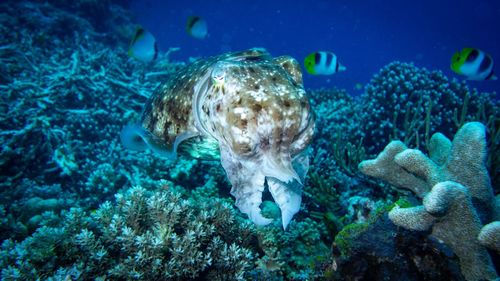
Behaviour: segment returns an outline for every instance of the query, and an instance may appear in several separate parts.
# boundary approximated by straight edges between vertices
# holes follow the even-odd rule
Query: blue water
[[[374,1],[268,1],[261,0],[249,1],[220,0],[216,1],[186,0],[182,1],[133,1],[131,7],[137,21],[151,31],[157,38],[160,50],[166,51],[170,47],[180,47],[181,51],[174,53],[171,58],[183,61],[190,57],[214,55],[231,50],[238,50],[254,47],[264,47],[274,55],[290,55],[302,62],[305,55],[318,50],[334,51],[340,62],[347,67],[347,71],[331,76],[315,76],[304,74],[305,88],[333,87],[345,88],[353,94],[362,92],[354,89],[356,83],[366,84],[372,75],[387,63],[396,60],[415,63],[418,67],[425,67],[431,70],[442,70],[446,76],[462,78],[451,71],[449,65],[452,54],[464,47],[479,48],[492,55],[498,67],[500,56],[500,1],[439,1],[433,0],[411,1],[406,0]],[[186,18],[192,15],[199,15],[208,22],[209,37],[203,40],[194,39],[185,32]],[[484,91],[500,91],[499,81],[470,81],[469,85]]]

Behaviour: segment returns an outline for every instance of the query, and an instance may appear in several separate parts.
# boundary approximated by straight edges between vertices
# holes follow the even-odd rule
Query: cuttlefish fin
[[[236,199],[236,205],[242,213],[246,213],[251,221],[260,226],[269,224],[273,221],[262,216],[260,206],[262,202],[262,193],[264,190],[265,176],[261,173],[257,167],[252,167],[251,163],[242,163],[235,157],[231,154],[230,149],[224,146],[220,146],[221,156],[221,163],[226,172],[228,178],[232,185],[231,193]]]
[[[164,141],[150,132],[146,130],[141,126],[137,124],[131,124],[126,126],[121,130],[120,137],[122,144],[127,148],[133,150],[143,151],[149,149],[159,156],[170,159],[175,159],[176,155],[177,149],[180,143],[187,139],[191,138],[198,135],[198,133],[192,132],[186,132],[179,135],[175,138],[174,144],[169,147],[165,145]]]

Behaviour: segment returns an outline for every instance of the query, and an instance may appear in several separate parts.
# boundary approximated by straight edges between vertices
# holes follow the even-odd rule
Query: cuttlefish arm
[[[255,224],[260,226],[269,224],[272,220],[264,217],[261,213],[262,193],[264,191],[266,179],[271,194],[281,211],[283,228],[285,229],[293,217],[300,210],[301,199],[302,183],[297,180],[293,179],[287,182],[283,182],[275,177],[270,176],[266,176],[267,172],[263,169],[259,162],[252,159],[240,159],[234,156],[228,147],[221,146],[221,163],[227,174],[228,178],[232,185],[231,193],[236,199],[236,205],[242,213],[245,213]],[[292,163],[295,171],[303,181],[308,168],[308,158],[306,153],[302,153],[295,157]]]
[[[292,162],[293,167],[297,174],[299,175],[301,182],[294,180],[287,183],[281,181],[273,177],[268,177],[267,180],[269,190],[273,198],[278,205],[281,211],[283,229],[285,229],[295,214],[299,211],[301,202],[302,184],[305,180],[309,165],[309,159],[307,153],[307,149],[295,157]]]
[[[264,190],[265,177],[255,165],[248,161],[242,162],[232,155],[231,151],[228,147],[222,146],[220,147],[221,159],[221,163],[232,185],[231,191],[231,195],[235,197],[236,201],[235,205],[238,207],[240,211],[248,215],[248,216],[255,224],[260,226],[269,224],[272,220],[262,216],[260,208],[260,204],[262,203],[262,193]]]
[[[283,229],[285,229],[295,214],[299,211],[301,202],[301,194],[302,186],[298,181],[294,181],[287,183],[282,182],[274,178],[270,177],[271,178],[267,178],[268,187],[271,194],[281,211]]]

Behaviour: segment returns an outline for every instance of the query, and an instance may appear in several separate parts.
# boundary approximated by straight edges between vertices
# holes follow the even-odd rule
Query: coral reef
[[[461,280],[465,280],[461,274],[457,257],[452,255],[446,246],[431,238],[426,233],[414,232],[395,226],[388,218],[387,211],[395,204],[391,204],[378,209],[367,222],[347,225],[336,237],[333,246],[333,260],[325,274],[326,280]],[[397,204],[406,204],[399,200]]]
[[[396,207],[389,212],[389,217],[395,224],[408,229],[424,231],[432,228],[432,235],[441,240],[447,245],[452,248],[459,258],[462,271],[467,280],[493,279],[498,277],[486,248],[481,245],[477,239],[483,224],[497,219],[500,215],[491,186],[489,177],[485,166],[486,150],[485,128],[481,123],[471,122],[464,125],[456,134],[453,143],[441,134],[434,134],[430,140],[429,159],[420,150],[408,149],[400,141],[393,141],[386,148],[375,160],[363,161],[360,165],[360,171],[368,175],[383,179],[393,185],[411,190],[416,195],[423,198],[423,205],[410,208],[402,208]]]
[[[140,187],[134,187],[122,194],[118,194],[114,205],[107,201],[89,216],[80,209],[73,209],[65,215],[59,226],[43,226],[27,239],[17,244],[10,240],[5,240],[0,254],[3,280],[29,280],[49,277],[64,271],[73,278],[89,279],[94,278],[105,278],[133,280],[166,280],[202,277],[206,280],[244,280],[246,269],[251,268],[255,255],[252,249],[247,248],[255,232],[251,223],[238,217],[230,204],[221,200],[197,201],[181,198],[181,193],[173,189],[153,192],[149,192]]]
[[[221,199],[216,197],[219,189],[213,177],[206,184],[190,191],[171,182],[160,181],[157,185],[159,189],[149,191],[140,187],[134,187],[116,195],[116,203],[106,202],[89,214],[80,208],[72,208],[69,212],[63,211],[62,215],[47,214],[34,234],[19,242],[9,239],[4,241],[0,255],[0,264],[3,280],[22,280],[26,279],[67,277],[84,279],[97,278],[151,280],[192,279],[203,280],[244,280],[251,278],[258,280],[278,280],[289,279],[304,280],[321,277],[330,253],[329,249],[323,241],[326,231],[322,225],[310,219],[292,222],[287,232],[280,229],[278,220],[273,226],[257,229],[250,221],[243,219],[233,206],[232,199],[228,197]],[[267,212],[274,212],[277,217],[280,211],[274,203],[266,201],[272,205],[263,209]]]
[[[344,225],[356,221],[362,217],[370,215],[371,210],[363,204],[358,204],[349,198],[355,196],[359,199],[373,202],[382,197],[390,197],[393,192],[387,188],[366,188],[366,181],[358,176],[357,166],[365,156],[363,133],[359,128],[359,124],[361,116],[357,100],[349,95],[346,91],[334,88],[308,91],[316,117],[316,126],[315,139],[311,146],[310,171],[307,178],[307,184],[304,188],[304,209],[311,218],[324,224],[329,232],[328,242],[330,243],[332,239]]]
[[[169,58],[164,54],[155,66],[145,66],[128,59],[125,49],[130,34],[110,46],[104,37],[97,33],[92,25],[84,18],[64,9],[65,5],[55,7],[50,1],[36,2],[19,1],[0,3],[0,28],[4,35],[0,40],[0,77],[2,94],[0,98],[0,139],[2,143],[0,154],[0,187],[0,204],[10,207],[4,209],[6,215],[21,219],[4,227],[19,230],[19,224],[27,225],[31,218],[24,209],[31,197],[38,202],[51,203],[49,209],[57,212],[70,206],[77,207],[94,208],[104,199],[109,198],[126,184],[141,184],[151,178],[160,178],[160,172],[166,170],[167,163],[155,158],[144,157],[148,154],[123,155],[117,134],[125,123],[135,117],[153,88],[157,86],[162,78],[174,72],[181,64],[171,63],[165,68]],[[32,195],[32,190],[59,185],[59,192],[50,197],[42,191]],[[111,25],[133,28],[134,24],[109,17]],[[36,230],[35,220],[31,220],[29,230]],[[32,216],[41,215],[43,208],[39,208]],[[109,13],[128,15],[117,10]],[[133,165],[139,162],[148,162],[147,165]],[[137,166],[149,168],[138,171]],[[56,208],[54,199],[61,203]],[[117,5],[111,9],[121,9]]]
[[[316,116],[315,139],[312,145],[315,156],[313,157],[311,165],[324,174],[334,171],[331,167],[333,163],[341,169],[343,173],[353,176],[356,172],[358,163],[364,158],[363,136],[363,132],[359,130],[359,124],[361,116],[358,105],[353,97],[343,90],[335,89],[328,90],[322,89],[308,92]]]
[[[478,236],[479,243],[484,246],[492,249],[500,253],[500,221],[495,221],[485,225],[481,230]]]
[[[395,139],[399,139],[406,145],[415,147],[424,150],[429,148],[429,143],[432,132],[440,132],[450,139],[454,132],[466,122],[473,121],[478,121],[486,124],[487,130],[491,137],[488,144],[490,155],[488,161],[488,167],[492,174],[492,181],[496,183],[499,172],[500,162],[500,110],[494,93],[480,93],[475,90],[470,91],[464,80],[460,82],[446,78],[440,71],[429,71],[424,68],[418,68],[412,64],[393,62],[384,67],[374,77],[366,87],[365,93],[361,97],[361,124],[363,128],[366,150],[370,155],[382,150],[386,143]]]
[[[213,162],[184,158],[174,162],[157,157],[151,153],[124,150],[117,134],[126,123],[137,121],[143,104],[159,83],[185,65],[169,60],[169,54],[179,48],[171,48],[150,65],[142,64],[127,57],[126,49],[136,25],[123,7],[130,1],[60,1],[22,1],[0,2],[0,121],[0,241],[1,280],[125,280],[129,279],[264,280],[350,280],[391,278],[413,280],[463,280],[458,266],[464,262],[453,243],[441,243],[428,234],[442,227],[444,237],[456,230],[474,229],[463,233],[484,255],[486,247],[498,252],[498,223],[491,188],[499,188],[500,139],[498,102],[489,95],[469,90],[464,83],[449,80],[441,74],[398,62],[387,65],[371,80],[362,98],[354,98],[342,89],[307,90],[317,122],[315,139],[311,146],[311,167],[305,183],[301,210],[285,232],[278,221],[264,228],[256,228],[235,211],[229,183],[221,166]],[[391,207],[380,207],[395,200],[397,192],[385,184],[360,174],[358,164],[395,137],[404,141],[389,145],[375,176],[415,194],[414,205],[432,195],[440,207],[437,215],[425,209],[421,218],[433,217],[426,226],[423,219],[412,221],[402,213],[402,220],[427,231],[411,231],[393,224],[386,213]],[[468,144],[475,135],[477,150],[460,149],[448,139],[456,129],[472,119],[485,123],[489,153],[486,166],[481,163],[485,153],[484,134],[464,134],[463,143]],[[265,217],[279,218],[279,209],[264,193],[262,208]],[[459,222],[461,229],[445,225],[458,215],[470,218]],[[391,216],[412,210],[400,201]],[[470,168],[464,169],[453,164],[467,157]],[[408,146],[429,152],[430,158]],[[441,131],[443,135],[429,136],[433,131]],[[492,183],[488,183],[488,166]],[[436,188],[441,181],[445,186]]]
[[[292,221],[289,229],[285,232],[281,231],[278,224],[271,228],[258,229],[259,244],[265,253],[265,256],[259,259],[256,270],[256,276],[261,276],[263,281],[273,275],[284,277],[285,280],[308,280],[318,278],[322,276],[325,265],[329,259],[330,255],[330,250],[323,240],[326,234],[326,230],[323,224],[316,222],[311,219],[307,218],[300,221]]]

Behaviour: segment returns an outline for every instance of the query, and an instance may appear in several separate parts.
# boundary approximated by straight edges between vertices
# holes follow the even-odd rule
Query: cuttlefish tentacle
[[[302,188],[304,180],[308,170],[309,162],[306,151],[295,156],[291,164],[290,174],[286,175],[269,171],[269,166],[260,164],[260,161],[245,161],[245,159],[238,159],[231,151],[228,147],[220,146],[221,162],[232,185],[231,194],[236,198],[236,205],[242,213],[247,214],[250,219],[257,225],[268,225],[272,220],[262,216],[260,206],[262,202],[262,194],[265,188],[265,183],[266,179],[271,194],[281,211],[283,228],[285,229],[293,217],[300,209]],[[283,175],[279,179],[274,176],[279,174]],[[279,180],[284,178],[287,180]],[[275,171],[278,169],[271,169]]]
[[[307,149],[305,149],[293,158],[292,165],[294,170],[295,170],[301,181],[303,183],[305,182],[305,178],[307,174],[309,167],[309,158],[308,154],[309,154]]]
[[[286,183],[270,176],[267,179],[269,190],[273,198],[278,205],[281,211],[283,228],[285,229],[295,214],[299,211],[301,202],[302,184],[305,180],[306,175],[309,167],[309,160],[307,150],[304,150],[293,159],[292,164],[294,170],[301,181],[294,180]]]
[[[229,148],[224,146],[220,146],[221,159],[221,163],[227,174],[228,178],[232,185],[231,194],[236,198],[236,205],[242,213],[247,214],[250,219],[257,225],[268,225],[272,220],[262,216],[260,208],[260,204],[262,203],[262,193],[264,190],[265,177],[259,170],[245,162],[240,161],[232,155]]]
[[[282,182],[275,178],[269,177],[267,180],[269,190],[273,198],[278,205],[281,211],[283,229],[285,229],[295,214],[299,211],[301,202],[301,194],[302,186],[299,182],[295,181],[287,183]]]

